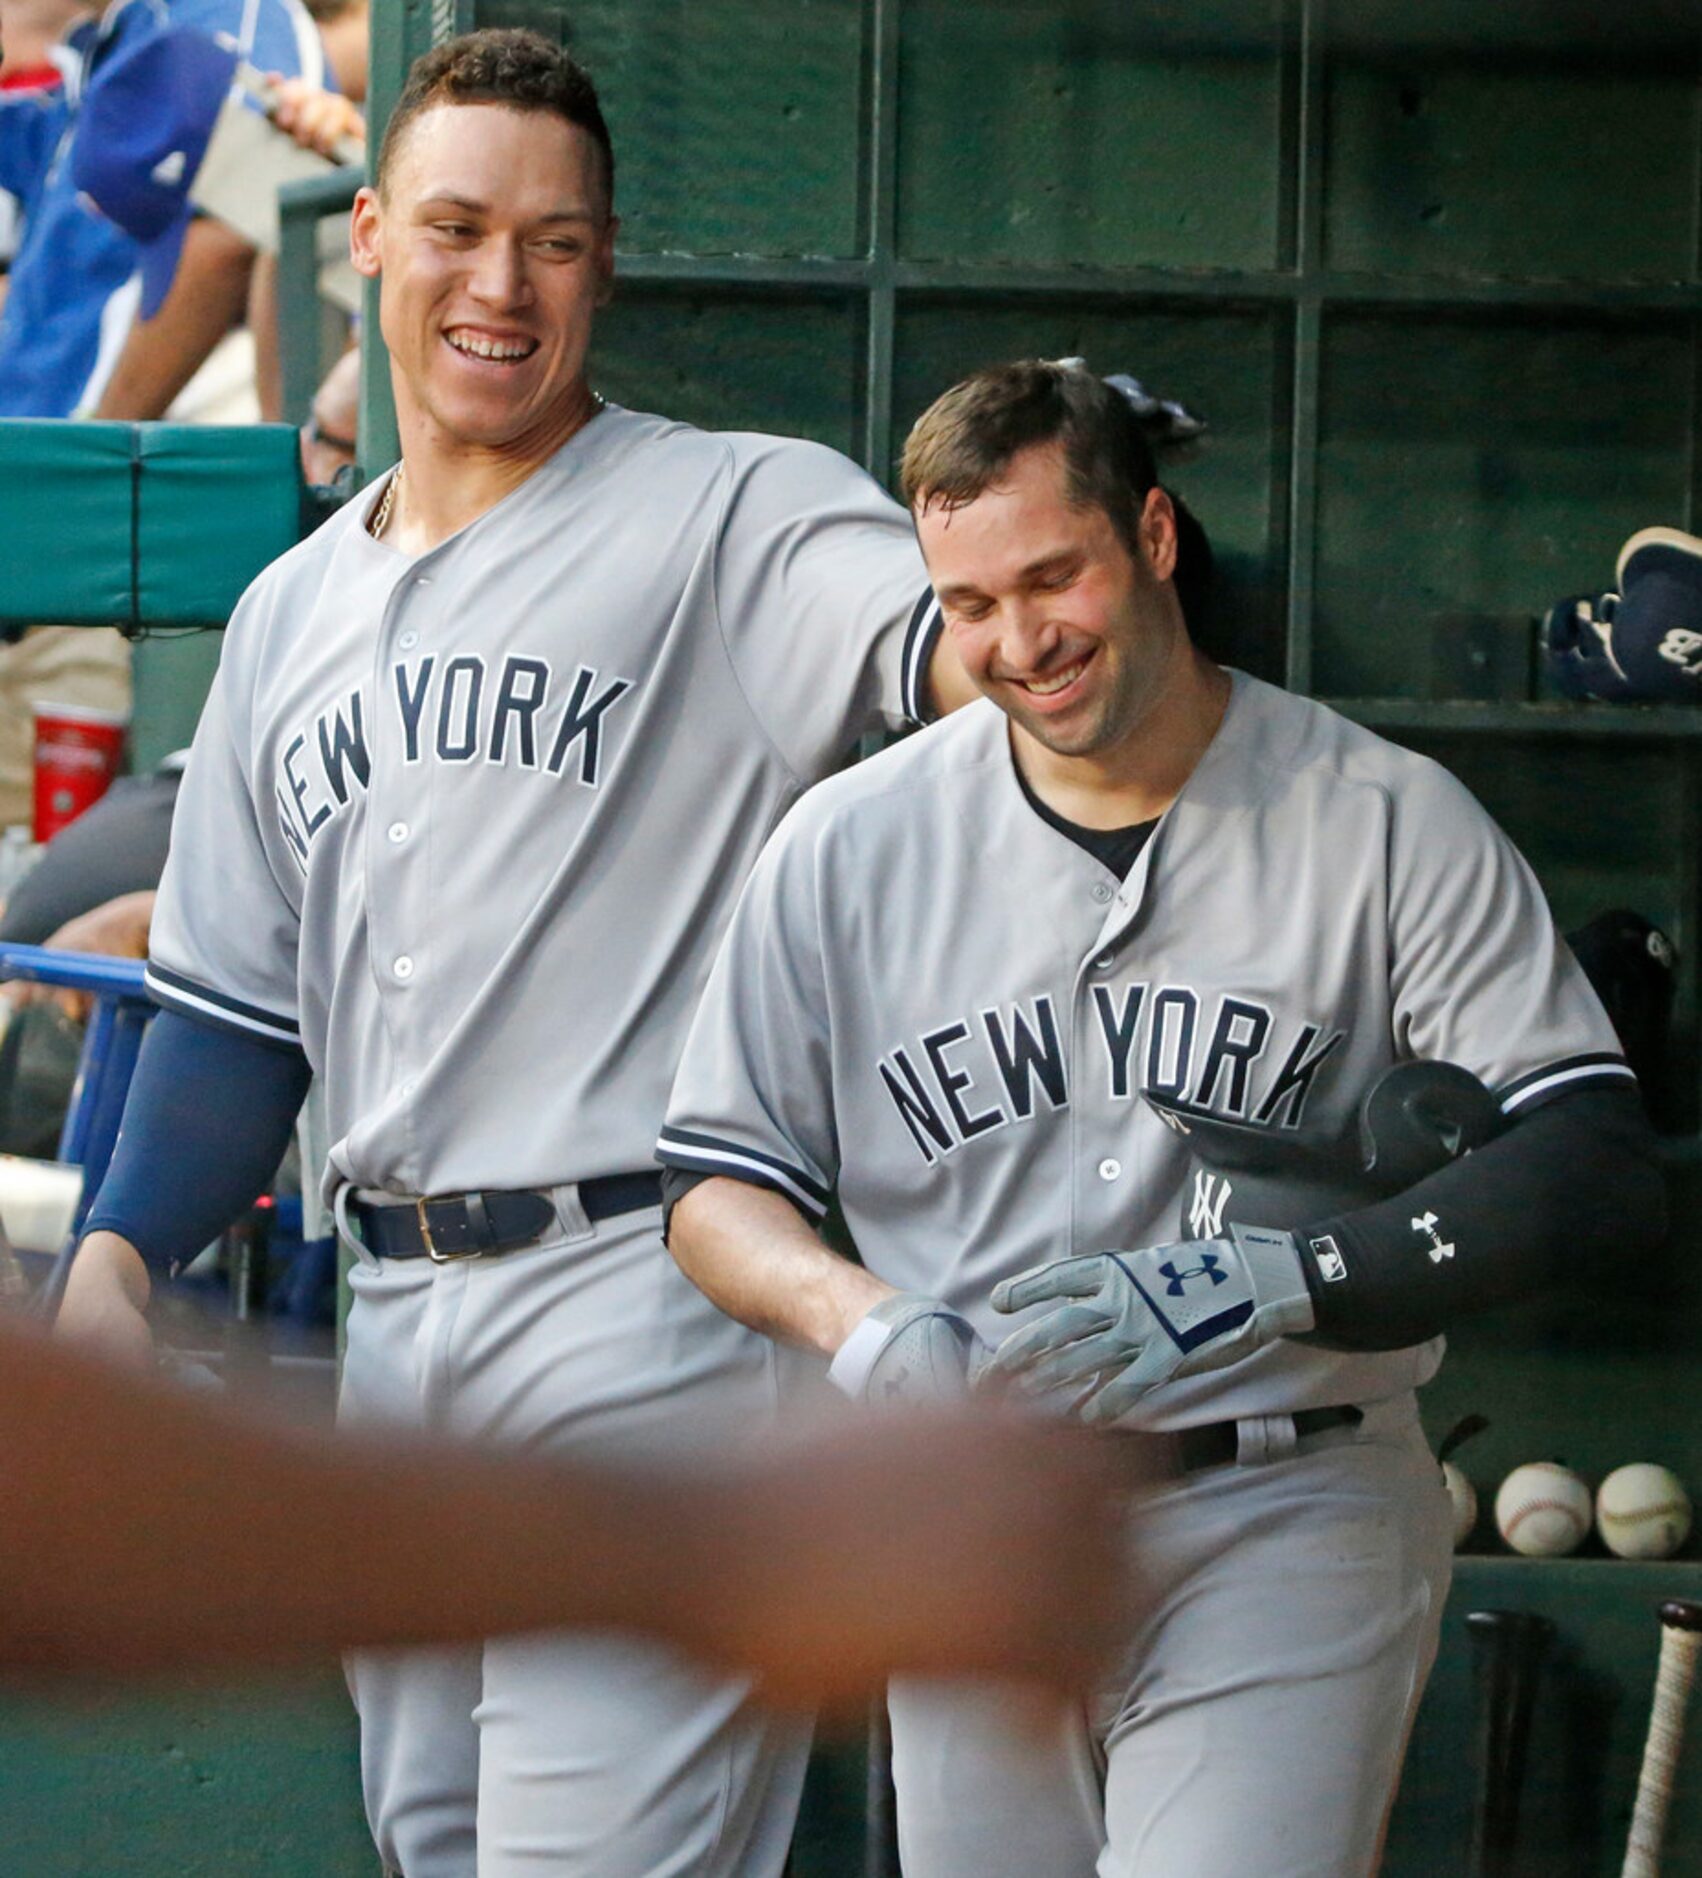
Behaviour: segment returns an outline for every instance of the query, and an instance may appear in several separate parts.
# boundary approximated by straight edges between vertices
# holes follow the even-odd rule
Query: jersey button
[[[1100,957],[1094,961],[1094,969],[1101,972],[1108,972],[1114,968],[1115,962],[1114,957],[1108,954]]]
[[[1098,1172],[1102,1180],[1109,1182],[1114,1181],[1120,1176],[1122,1169],[1119,1161],[1109,1157],[1104,1159],[1099,1163]]]
[[[404,651],[412,650],[419,642],[419,633],[411,628],[401,632],[398,636],[398,647]]]
[[[398,821],[391,824],[387,831],[388,840],[394,844],[400,844],[408,838],[410,831],[409,825],[404,821]]]
[[[1097,903],[1104,904],[1108,903],[1113,897],[1113,889],[1105,883],[1101,882],[1095,884],[1091,890],[1092,897]]]
[[[401,955],[394,960],[392,969],[395,977],[401,981],[406,982],[414,975],[415,964],[410,955]]]

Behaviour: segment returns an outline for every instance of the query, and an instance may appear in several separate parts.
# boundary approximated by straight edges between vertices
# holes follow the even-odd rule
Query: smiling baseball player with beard
[[[594,89],[565,53],[532,33],[496,31],[449,42],[412,71],[352,220],[355,265],[378,282],[402,443],[401,465],[258,579],[235,614],[180,796],[153,935],[149,982],[163,1007],[138,1070],[120,1144],[72,1272],[60,1322],[66,1333],[148,1360],[148,1276],[191,1255],[270,1178],[311,1066],[326,1087],[335,1209],[360,1251],[344,1378],[345,1415],[565,1451],[753,1427],[773,1408],[773,1349],[710,1307],[663,1253],[653,1145],[685,1027],[740,882],[784,809],[872,729],[944,702],[936,612],[905,512],[835,452],[793,440],[709,433],[603,404],[585,376],[592,324],[612,282],[613,160]],[[413,1878],[497,1877],[537,1861],[580,1878],[764,1878],[782,1867],[803,1768],[804,1735],[752,1705],[746,1689],[620,1639],[525,1639],[446,1653],[361,1658],[354,1664],[368,1810],[386,1862]]]
[[[1449,1508],[1418,1426],[1414,1390],[1435,1372],[1449,1319],[1527,1290],[1595,1252],[1632,1253],[1659,1235],[1663,1197],[1632,1076],[1524,861],[1452,777],[1315,704],[1216,666],[1192,644],[1175,594],[1175,514],[1124,401],[1076,366],[1029,362],[977,374],[926,412],[908,441],[904,485],[951,638],[987,700],[820,787],[792,812],[753,871],[693,1025],[661,1141],[674,1255],[707,1293],[745,1323],[833,1358],[831,1374],[855,1397],[952,1394],[989,1375],[1100,1426],[1171,1432],[1176,1484],[1138,1514],[1129,1538],[1159,1594],[1094,1703],[1060,1714],[1048,1749],[1014,1731],[996,1691],[910,1682],[890,1695],[905,1878],[1191,1878],[1256,1868],[1263,1878],[1348,1878],[1371,1869],[1413,1709],[1431,1663],[1449,1570]],[[811,1231],[834,1187],[865,1267],[835,1257]],[[1398,1153],[1406,1080],[1418,1074],[1424,1176]]]

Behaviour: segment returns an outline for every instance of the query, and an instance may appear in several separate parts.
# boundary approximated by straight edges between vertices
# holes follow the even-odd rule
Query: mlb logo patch
[[[1344,1259],[1331,1235],[1323,1235],[1310,1241],[1310,1247],[1320,1274],[1325,1282],[1343,1281],[1347,1275]]]

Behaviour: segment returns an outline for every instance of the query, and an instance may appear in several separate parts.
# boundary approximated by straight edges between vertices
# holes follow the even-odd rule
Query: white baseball
[[[1591,1528],[1593,1509],[1591,1492],[1577,1474],[1556,1462],[1537,1462],[1516,1467],[1501,1484],[1495,1503],[1496,1525],[1502,1537],[1518,1554],[1534,1557],[1562,1556],[1575,1550]]]
[[[1458,1550],[1472,1531],[1478,1517],[1478,1497],[1473,1483],[1451,1462],[1443,1462],[1442,1467],[1443,1482],[1452,1509],[1454,1550]]]
[[[1596,1501],[1596,1524],[1604,1542],[1617,1557],[1639,1559],[1660,1559],[1672,1556],[1683,1545],[1692,1524],[1692,1505],[1684,1486],[1669,1469],[1655,1464],[1633,1463],[1614,1470],[1601,1482]]]

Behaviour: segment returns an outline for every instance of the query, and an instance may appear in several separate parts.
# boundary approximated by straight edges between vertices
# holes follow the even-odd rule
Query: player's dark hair
[[[1067,499],[1076,506],[1101,508],[1132,556],[1138,553],[1138,528],[1147,495],[1159,480],[1153,451],[1141,421],[1123,394],[1077,362],[1028,359],[983,369],[949,389],[924,412],[910,432],[901,461],[903,499],[914,510],[963,508],[993,486],[1013,458],[1025,448],[1057,442],[1062,445]],[[1178,554],[1174,583],[1186,620],[1196,629],[1204,614],[1213,565],[1209,541],[1195,518],[1177,502]]]
[[[519,110],[554,115],[586,131],[599,153],[606,209],[613,206],[614,162],[611,140],[592,79],[568,53],[541,34],[527,29],[493,27],[454,37],[415,60],[387,124],[378,155],[375,179],[381,193],[410,123],[427,109],[440,104],[467,105],[496,104]]]

